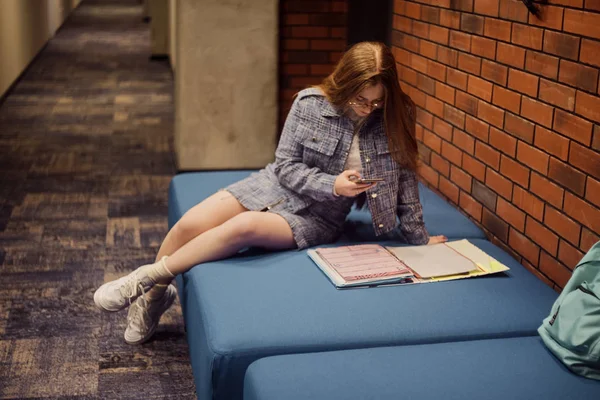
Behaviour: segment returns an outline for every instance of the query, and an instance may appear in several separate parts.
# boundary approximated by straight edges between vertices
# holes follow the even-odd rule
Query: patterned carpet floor
[[[95,308],[92,298],[95,287],[152,260],[167,230],[167,187],[175,171],[173,148],[173,77],[167,61],[150,61],[149,25],[143,22],[142,7],[137,0],[86,0],[75,11],[14,87],[0,107],[0,399],[195,399],[195,391],[179,304],[166,314],[153,340],[141,346],[128,346],[123,339],[127,311],[106,315]]]

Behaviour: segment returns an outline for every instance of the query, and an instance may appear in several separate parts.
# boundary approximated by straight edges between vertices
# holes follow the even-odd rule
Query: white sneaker
[[[133,345],[142,343],[148,340],[154,333],[162,315],[173,303],[177,295],[177,291],[173,285],[168,285],[166,290],[162,297],[153,301],[146,300],[146,296],[140,296],[132,305],[129,310],[127,318],[128,324],[124,334],[124,338],[127,343]]]
[[[149,277],[138,269],[126,276],[116,280],[104,284],[94,292],[94,301],[97,307],[105,311],[114,312],[122,310],[131,304],[137,298],[151,289],[156,283]]]

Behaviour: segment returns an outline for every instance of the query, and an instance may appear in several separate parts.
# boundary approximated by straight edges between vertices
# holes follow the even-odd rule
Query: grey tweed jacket
[[[288,115],[276,153],[276,159],[257,175],[256,179],[262,179],[264,183],[245,195],[247,202],[255,201],[257,209],[270,204],[277,205],[284,201],[287,211],[296,212],[308,208],[322,220],[340,229],[355,199],[335,196],[333,190],[336,177],[342,172],[350,150],[354,129],[351,120],[330,104],[318,89],[310,88],[299,92]],[[398,165],[391,156],[384,128],[382,112],[378,110],[371,115],[359,132],[359,144],[364,178],[381,178],[385,180],[366,192],[367,204],[372,216],[374,231],[379,236],[396,228],[398,215],[400,229],[407,242],[414,244],[425,244],[430,239],[423,222],[422,208],[419,198],[417,177],[415,173]]]

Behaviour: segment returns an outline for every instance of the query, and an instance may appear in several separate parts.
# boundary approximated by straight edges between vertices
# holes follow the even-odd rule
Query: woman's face
[[[350,106],[356,114],[362,117],[367,117],[373,110],[383,106],[384,96],[384,89],[382,83],[376,83],[378,84],[368,86],[358,93],[352,101],[349,102]]]

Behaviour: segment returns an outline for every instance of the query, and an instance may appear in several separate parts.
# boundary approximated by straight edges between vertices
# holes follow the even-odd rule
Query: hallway
[[[92,298],[94,290],[101,284],[152,260],[167,230],[167,192],[170,179],[176,173],[173,152],[173,77],[167,61],[149,61],[149,26],[142,21],[142,7],[137,0],[85,0],[48,44],[0,106],[0,382],[0,399],[57,398],[84,399],[195,399],[195,394],[180,308],[175,306],[165,315],[153,340],[141,346],[128,346],[122,337],[126,322],[126,311],[105,315],[95,308]]]

